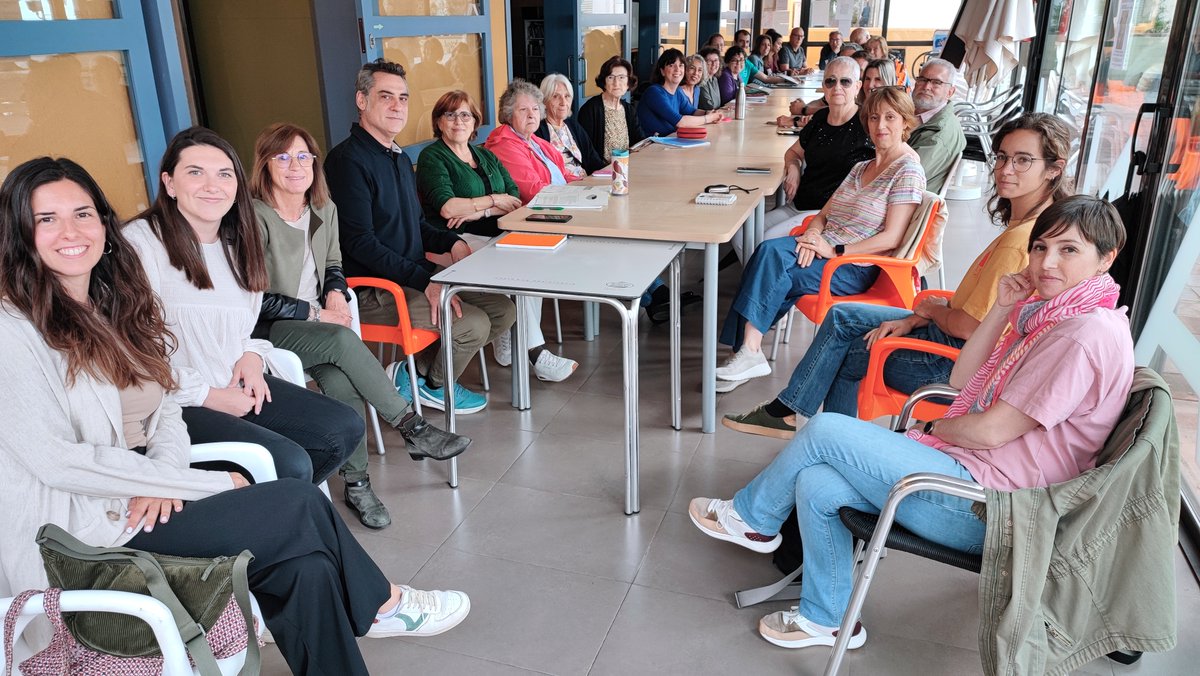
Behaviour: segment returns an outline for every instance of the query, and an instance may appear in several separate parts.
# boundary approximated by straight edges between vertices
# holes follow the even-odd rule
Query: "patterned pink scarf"
[[[988,410],[1000,395],[1012,370],[1035,345],[1060,322],[1092,311],[1098,308],[1114,309],[1118,298],[1119,286],[1107,273],[1086,279],[1049,300],[1035,295],[1014,305],[1009,315],[1009,325],[998,341],[990,356],[955,398],[944,417],[949,418]],[[934,437],[925,435],[915,428],[907,434],[912,438],[938,448],[947,445]]]

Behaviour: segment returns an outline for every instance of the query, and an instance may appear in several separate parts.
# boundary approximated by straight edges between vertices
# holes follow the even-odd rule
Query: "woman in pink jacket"
[[[577,179],[565,170],[560,153],[547,141],[534,135],[544,116],[543,94],[537,87],[522,80],[515,80],[500,97],[498,116],[500,124],[489,136],[484,146],[498,157],[517,185],[521,201],[526,204],[546,185],[563,185]]]

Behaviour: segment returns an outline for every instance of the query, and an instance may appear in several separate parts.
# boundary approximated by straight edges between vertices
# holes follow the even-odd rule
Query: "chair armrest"
[[[269,373],[279,378],[301,387],[305,387],[306,379],[301,360],[295,353],[285,349],[274,347],[265,355],[264,359]]]
[[[346,280],[350,290],[361,288],[375,288],[389,293],[393,296],[398,316],[398,323],[392,328],[403,329],[411,326],[410,316],[405,295],[401,286],[387,279],[371,277],[351,277]]]
[[[350,310],[351,318],[351,328],[361,339],[361,322],[360,313],[357,300],[357,295],[353,290],[348,288],[347,293],[349,297],[348,305]]]
[[[906,426],[911,418],[912,410],[919,402],[933,397],[952,398],[958,395],[959,390],[946,384],[931,384],[922,387],[912,393],[904,405],[897,419],[897,429],[901,429]]]
[[[60,607],[62,612],[107,612],[133,616],[147,623],[153,632],[164,659],[163,676],[183,676],[192,674],[185,646],[181,638],[170,610],[161,602],[149,595],[109,590],[75,590],[62,592],[60,596]],[[19,639],[20,634],[33,618],[45,614],[42,594],[36,594],[29,598],[20,611],[15,636]],[[14,598],[0,599],[0,607],[6,611],[13,604]]]
[[[817,298],[817,307],[824,307],[832,303],[833,295],[831,289],[831,281],[836,269],[844,265],[856,263],[864,263],[878,266],[882,270],[903,271],[915,271],[915,260],[899,259],[889,256],[870,254],[848,254],[830,259],[824,267]]]
[[[914,299],[914,307],[923,301],[928,298],[943,298],[950,301],[955,291],[942,289],[928,289],[920,292]]]
[[[191,455],[190,459],[191,463],[221,461],[234,463],[246,470],[255,483],[262,483],[278,479],[273,458],[263,446],[257,444],[242,442],[214,442],[216,443],[195,444],[191,445]]]
[[[800,225],[794,226],[788,235],[793,237],[798,236],[802,234],[806,231],[810,224],[817,214],[810,214],[803,219]]]

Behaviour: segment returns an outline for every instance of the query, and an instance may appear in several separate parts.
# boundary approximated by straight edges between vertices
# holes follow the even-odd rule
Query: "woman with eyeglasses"
[[[500,233],[497,223],[499,218],[521,206],[518,187],[505,167],[493,152],[485,147],[473,145],[482,121],[482,114],[466,92],[455,90],[443,94],[435,104],[431,115],[435,140],[422,150],[417,162],[417,186],[426,218],[434,226],[455,231],[475,250]]]
[[[762,336],[785,314],[799,296],[818,293],[826,263],[836,257],[846,254],[890,255],[901,242],[910,220],[924,197],[925,179],[919,156],[905,142],[918,123],[910,97],[897,88],[880,88],[869,95],[861,113],[875,148],[874,158],[855,165],[801,236],[766,239],[749,259],[742,277],[742,284],[724,324],[720,341],[733,347],[735,352],[715,373],[720,381],[737,382],[769,374],[772,370],[761,349]],[[833,294],[840,296],[862,293],[873,284],[880,271],[875,265],[842,265],[835,270],[830,285]]]
[[[1073,194],[1063,172],[1073,133],[1059,117],[1041,113],[1027,113],[1005,124],[995,133],[990,215],[1002,232],[975,258],[951,299],[931,298],[910,310],[858,303],[837,303],[830,308],[808,351],[794,369],[787,387],[772,401],[744,413],[725,415],[723,425],[744,433],[790,439],[798,426],[821,410],[856,417],[858,385],[866,373],[872,346],[881,338],[901,336],[959,348],[972,336],[994,303],[1000,277],[1022,271],[1028,262],[1029,234],[1039,213]],[[947,382],[955,361],[925,351],[899,350],[892,354],[883,369],[886,385],[907,394],[927,384]]]
[[[720,121],[722,114],[718,112],[697,110],[680,88],[685,70],[683,53],[676,49],[669,49],[664,51],[656,64],[652,79],[653,85],[643,93],[637,112],[642,129],[647,135],[664,136],[674,133],[677,127],[696,127]]]
[[[713,47],[706,47],[700,50],[699,55],[705,62],[705,75],[699,86],[699,92],[698,108],[705,110],[715,110],[721,108],[723,104],[721,99],[720,76],[723,65],[721,53]]]
[[[194,126],[177,134],[168,145],[160,166],[161,187],[153,204],[123,228],[163,306],[168,328],[178,342],[170,361],[180,389],[175,393],[193,443],[237,441],[261,444],[273,455],[278,475],[319,483],[343,465],[365,433],[363,418],[345,404],[265,373],[265,358],[273,345],[253,336],[270,280],[265,261],[263,242],[242,165],[231,145],[209,129]]]
[[[641,141],[645,136],[632,106],[625,98],[629,90],[637,85],[637,78],[632,72],[632,65],[620,56],[613,56],[602,65],[594,81],[601,90],[600,94],[592,97],[583,103],[577,115],[578,121],[598,152],[606,162],[612,161],[612,150],[628,150],[630,146]]]
[[[723,107],[735,101],[738,89],[741,84],[741,73],[745,67],[746,61],[746,54],[740,47],[732,46],[725,51],[724,58],[724,67],[718,78],[718,85],[720,93],[720,102]]]
[[[564,185],[578,178],[566,171],[562,155],[551,143],[534,134],[542,120],[542,91],[528,82],[516,80],[500,96],[498,118],[501,123],[488,137],[484,147],[493,153],[518,187],[520,203],[526,203],[547,185]],[[545,348],[545,339],[541,329],[542,299],[530,297],[524,305],[525,313],[521,318],[529,349],[528,356],[535,376],[542,381],[559,382],[570,376],[579,367],[576,361],[558,355]],[[498,335],[493,343],[495,357],[502,366],[511,365],[513,357],[509,331]]]
[[[412,392],[398,392],[393,372],[401,365],[390,365],[391,378],[352,329],[347,284],[341,268],[337,210],[329,196],[316,142],[304,128],[281,122],[265,129],[256,140],[250,185],[256,218],[263,243],[269,284],[262,301],[255,337],[269,339],[274,346],[294,352],[323,393],[351,407],[365,420],[363,400],[373,405],[386,422],[400,432],[413,459],[448,459],[462,452],[471,440],[439,430],[409,408]],[[387,509],[372,490],[368,469],[368,455],[365,435],[339,472],[345,484],[344,499],[366,527],[379,529],[391,523]]]
[[[875,153],[856,99],[861,85],[857,64],[851,59],[839,57],[830,62],[824,73],[824,98],[828,106],[815,112],[799,134],[796,141],[785,153],[784,193],[787,199],[767,214],[764,235],[766,239],[784,237],[805,218],[823,207],[856,164],[872,158]],[[744,260],[740,237],[735,236],[732,243],[739,258]]]
[[[561,153],[566,171],[580,179],[608,165],[599,155],[586,132],[572,116],[573,89],[569,80],[561,73],[550,73],[544,77],[539,87],[543,94],[545,102],[545,117],[535,133],[552,144]]]

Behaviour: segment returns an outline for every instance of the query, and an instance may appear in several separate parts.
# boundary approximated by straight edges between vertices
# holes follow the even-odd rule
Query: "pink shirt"
[[[1039,427],[993,450],[970,450],[948,445],[941,450],[960,462],[978,483],[991,489],[1009,491],[1030,487],[1041,487],[1068,480],[1095,466],[1095,458],[1118,420],[1128,396],[1133,376],[1133,345],[1127,318],[1122,310],[1098,310],[1060,323],[1038,342],[1013,371],[999,398],[1039,422]]]

